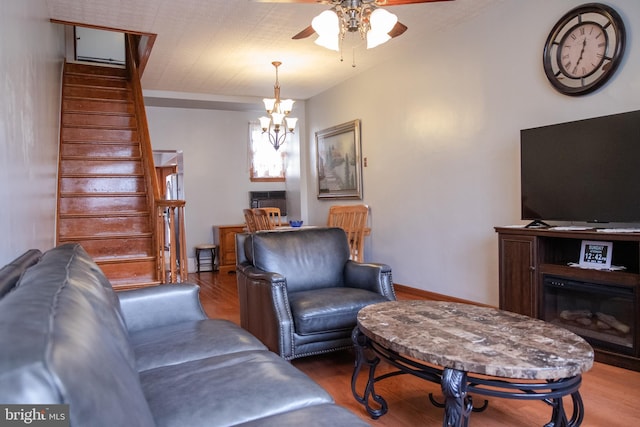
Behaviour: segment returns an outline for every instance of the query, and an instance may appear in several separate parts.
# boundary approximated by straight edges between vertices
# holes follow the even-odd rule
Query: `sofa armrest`
[[[41,251],[37,249],[30,249],[14,260],[0,269],[0,299],[6,294],[13,289],[26,269],[37,263],[42,255]]]
[[[397,300],[393,286],[391,267],[385,264],[375,263],[360,263],[349,260],[345,266],[345,285],[351,287],[365,289],[380,294],[390,300]]]
[[[277,353],[284,358],[293,356],[293,338],[294,326],[287,293],[287,285],[285,277],[280,274],[261,270],[247,263],[237,264],[237,276],[241,326],[259,339],[272,351]]]
[[[129,332],[134,332],[150,328],[181,322],[206,319],[207,317],[201,306],[199,298],[199,286],[194,284],[167,285],[167,284],[144,288],[122,291],[118,292],[121,308]]]

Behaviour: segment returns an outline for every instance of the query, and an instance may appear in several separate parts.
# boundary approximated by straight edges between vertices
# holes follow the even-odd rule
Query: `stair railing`
[[[156,174],[148,128],[138,66],[138,36],[126,33],[126,42],[127,68],[129,72],[140,138],[141,151],[145,180],[152,191],[147,191],[148,205],[152,207],[150,221],[153,231],[153,244],[156,255],[156,268],[157,280],[163,283],[170,283],[185,282],[187,278],[186,238],[184,220],[184,209],[186,202],[182,200],[165,200],[161,198],[161,192]],[[169,254],[169,273],[167,276],[167,250]]]
[[[187,277],[186,252],[184,219],[184,208],[186,204],[184,200],[161,200],[156,201],[156,209],[157,217],[156,230],[162,231],[158,235],[161,249],[159,254],[161,269],[161,277],[168,279],[168,283],[185,282]],[[167,273],[167,251],[168,249],[169,268]]]

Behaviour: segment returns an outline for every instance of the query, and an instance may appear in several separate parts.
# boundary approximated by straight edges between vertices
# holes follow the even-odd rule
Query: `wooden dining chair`
[[[273,227],[277,227],[282,226],[281,212],[280,208],[276,207],[262,207],[264,208],[259,208],[265,210],[269,216],[271,222],[273,226]]]
[[[257,231],[255,219],[253,210],[251,209],[243,209],[243,212],[248,231],[253,232]]]
[[[334,205],[330,207],[327,226],[341,228],[346,232],[350,248],[351,259],[360,262],[364,262],[364,239],[368,215],[369,210],[367,206],[363,205]]]
[[[268,212],[263,208],[252,208],[253,213],[253,217],[255,221],[255,226],[256,230],[254,231],[273,230],[274,228],[271,222]]]

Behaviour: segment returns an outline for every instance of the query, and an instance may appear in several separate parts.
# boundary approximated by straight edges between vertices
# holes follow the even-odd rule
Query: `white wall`
[[[640,3],[636,0],[612,0],[607,2],[618,10],[627,26],[628,40],[624,61],[614,78],[602,89],[590,95],[574,98],[558,94],[547,81],[542,66],[542,49],[549,31],[564,13],[583,1],[538,0],[534,1],[507,1],[470,21],[422,42],[408,58],[400,58],[372,70],[307,101],[307,136],[306,159],[309,223],[325,222],[329,204],[342,202],[317,201],[314,141],[315,131],[358,118],[362,120],[362,148],[369,165],[364,170],[364,201],[372,209],[372,235],[367,247],[366,260],[391,264],[395,283],[470,300],[498,305],[498,246],[494,226],[520,223],[519,186],[519,131],[524,128],[640,109],[640,44],[637,40],[640,27]]]
[[[287,190],[289,199],[288,204],[289,217],[300,216],[299,142],[297,134],[280,149],[287,152],[287,183],[273,182],[251,183],[249,177],[248,138],[249,121],[255,121],[261,113],[188,108],[158,107],[146,107],[153,150],[182,150],[184,162],[185,216],[188,256],[193,258],[194,244],[213,242],[213,225],[244,224],[242,209],[249,207],[249,191]],[[304,114],[302,107],[297,107],[293,115]]]
[[[29,248],[50,249],[54,244],[57,177],[58,131],[60,100],[61,65],[64,52],[62,27],[49,22],[47,7],[44,0],[0,1],[0,27],[2,31],[0,42],[0,195],[3,207],[0,211],[0,265],[4,265]]]

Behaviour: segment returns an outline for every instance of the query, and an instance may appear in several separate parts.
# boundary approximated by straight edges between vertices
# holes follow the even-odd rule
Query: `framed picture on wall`
[[[611,269],[612,250],[613,242],[583,240],[582,243],[580,257],[579,266],[583,268],[600,269]]]
[[[318,185],[318,199],[362,199],[362,173],[361,140],[360,136],[361,130],[360,120],[354,120],[320,131],[316,132],[316,154]]]

